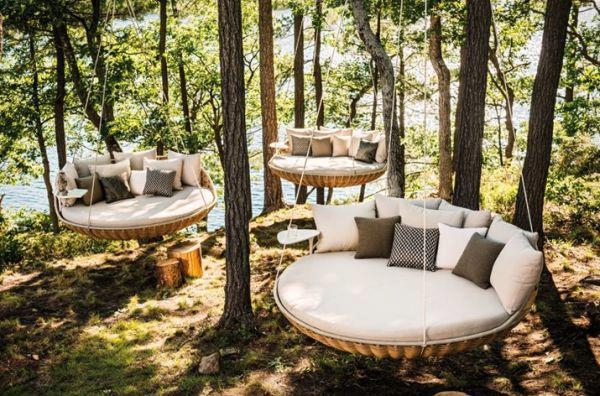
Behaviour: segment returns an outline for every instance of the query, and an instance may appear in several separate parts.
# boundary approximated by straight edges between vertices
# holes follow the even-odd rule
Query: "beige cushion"
[[[461,211],[448,211],[425,209],[422,207],[406,202],[399,202],[398,207],[399,214],[402,220],[401,223],[412,227],[438,228],[438,224],[441,223],[455,227],[461,227],[464,217],[464,213]]]
[[[147,170],[132,170],[129,181],[130,188],[132,193],[137,196],[140,195],[144,195],[143,193],[146,182]]]
[[[409,203],[421,207],[425,206],[426,209],[438,209],[439,203],[442,200],[438,198],[429,198],[422,200],[414,199],[414,200],[395,197],[390,197],[380,194],[376,194],[375,199],[378,217],[391,217],[399,215],[398,208],[399,203],[402,202]]]
[[[131,170],[129,158],[121,161],[114,164],[100,165],[90,165],[88,166],[90,174],[97,174],[101,177],[107,178],[110,177],[119,176],[125,173],[126,175],[126,181],[128,181]]]
[[[155,159],[157,154],[156,148],[155,148],[144,151],[134,152],[113,152],[114,160],[118,162],[128,158],[130,161],[131,170],[143,170],[143,158]]]
[[[359,204],[341,205],[313,205],[312,210],[315,223],[317,230],[321,232],[317,248],[318,252],[357,250],[359,240],[358,229],[354,219],[355,217],[370,218],[375,218],[375,208],[374,201],[367,201]]]
[[[79,178],[90,176],[91,174],[89,170],[89,165],[93,165],[95,164],[100,165],[111,164],[111,158],[109,154],[105,154],[103,155],[95,155],[89,158],[83,159],[74,159],[74,165],[78,174]]]
[[[100,182],[99,178],[90,175],[84,178],[80,178],[76,179],[77,187],[81,189],[86,189],[87,191],[81,199],[82,203],[87,206],[94,204],[101,201],[105,199],[104,195],[104,191]]]
[[[479,228],[458,228],[439,223],[439,240],[436,261],[436,265],[438,268],[449,269],[454,269],[473,234],[478,233],[481,237],[485,237],[487,230],[485,227]]]
[[[215,200],[209,189],[193,187],[184,187],[182,191],[175,191],[172,197],[149,196],[141,196],[108,204],[104,201],[94,204],[89,212],[89,207],[79,204],[72,207],[63,209],[62,214],[67,221],[82,225],[88,225],[88,213],[92,213],[89,221],[92,227],[108,228],[123,227],[134,227],[155,225],[187,217],[210,205]]]
[[[517,234],[523,233],[527,238],[530,241],[531,245],[537,248],[537,244],[539,236],[537,232],[530,232],[523,230],[520,228],[503,220],[500,216],[495,216],[490,226],[486,237],[495,241],[500,242],[506,244],[511,238]]]
[[[521,231],[512,237],[506,244],[498,256],[494,263],[490,279],[490,283],[496,291],[506,311],[511,314],[521,308],[526,302],[539,280],[541,274],[543,263],[543,254],[532,247],[528,238]]]
[[[477,211],[468,209],[453,205],[448,202],[442,199],[439,206],[439,210],[448,210],[463,211],[465,215],[463,226],[464,228],[489,227],[492,220],[490,211],[482,210]]]
[[[387,157],[387,150],[385,134],[384,136],[383,134],[378,137],[378,147],[376,152],[376,156],[375,158],[378,163],[383,163],[386,161]]]
[[[345,339],[387,343],[403,342],[418,343],[422,342],[424,300],[426,304],[426,334],[429,341],[458,338],[491,330],[501,325],[509,318],[493,288],[484,290],[467,280],[454,275],[448,270],[440,270],[426,273],[427,299],[423,299],[423,274],[420,270],[387,267],[387,259],[353,259],[353,252],[339,252],[304,256],[287,268],[280,276],[275,290],[283,309],[305,324],[321,331],[337,335]]]
[[[324,137],[313,137],[311,141],[311,155],[314,157],[332,157],[332,137],[326,136]]]
[[[333,149],[332,156],[336,157],[345,156],[349,156],[349,151],[351,140],[351,136],[343,136],[336,134],[332,137],[333,141]]]
[[[163,160],[153,160],[145,158],[144,161],[144,170],[149,168],[153,169],[168,170],[175,170],[176,172],[175,178],[173,184],[173,188],[180,191],[183,187],[181,178],[183,165],[183,158],[178,158]]]
[[[168,159],[181,158],[183,161],[181,179],[182,183],[186,185],[195,186],[199,186],[200,181],[201,169],[201,153],[190,154],[188,155],[169,150],[168,153]]]
[[[357,161],[349,157],[309,157],[306,161],[306,169],[304,173],[317,176],[346,176],[368,174],[383,170],[385,164],[374,163],[370,164]],[[299,156],[277,155],[271,161],[270,165],[291,173],[302,174],[305,163],[305,156]]]

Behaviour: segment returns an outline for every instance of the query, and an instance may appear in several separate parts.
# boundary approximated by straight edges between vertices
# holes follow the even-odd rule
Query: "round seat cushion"
[[[317,176],[343,176],[360,175],[374,173],[380,171],[385,168],[386,163],[367,163],[358,161],[351,157],[308,157],[307,160],[304,156],[278,155],[273,157],[270,163],[271,166],[287,172],[301,174],[304,168],[305,160],[306,159],[306,169],[304,173]]]
[[[469,281],[452,274],[450,270],[426,271],[426,291],[424,296],[422,271],[408,268],[387,267],[387,259],[354,259],[354,252],[336,252],[310,255],[301,258],[286,269],[279,278],[275,290],[276,296],[281,309],[301,324],[323,334],[352,341],[387,344],[400,343],[421,344],[424,324],[428,341],[454,340],[492,330],[510,319],[493,288],[481,289]],[[424,304],[426,304],[426,318],[424,323]]]
[[[202,210],[212,204],[215,198],[209,189],[186,186],[181,191],[174,191],[173,197],[151,196],[140,196],[115,202],[109,204],[104,201],[98,202],[90,207],[80,204],[63,208],[61,213],[65,220],[80,225],[88,226],[88,214],[89,216],[89,226],[99,228],[121,228],[151,226],[166,223],[190,216]]]

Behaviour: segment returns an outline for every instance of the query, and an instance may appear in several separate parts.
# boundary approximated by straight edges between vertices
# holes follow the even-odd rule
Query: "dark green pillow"
[[[494,263],[496,259],[504,247],[504,244],[485,238],[475,232],[470,239],[452,273],[458,276],[462,277],[471,281],[481,288],[486,289],[490,287],[490,278]]]
[[[94,182],[94,176],[90,176],[85,177],[76,179],[76,183],[78,188],[88,190],[85,195],[81,198],[82,202],[87,206],[92,205],[100,201],[104,200],[104,195],[103,191],[102,186],[98,178],[96,177]]]
[[[400,216],[386,218],[371,218],[355,217],[355,221],[358,229],[359,239],[358,247],[355,256],[356,259],[371,258],[389,258],[391,252],[394,236],[394,226],[401,221]]]
[[[105,197],[107,203],[110,203],[125,199],[134,198],[134,195],[131,193],[127,179],[127,173],[125,172],[122,174],[117,176],[109,177],[99,177],[99,179],[103,189]]]
[[[379,143],[375,142],[371,142],[366,140],[361,140],[359,146],[357,153],[354,158],[354,159],[362,162],[371,163],[375,162],[376,153]]]

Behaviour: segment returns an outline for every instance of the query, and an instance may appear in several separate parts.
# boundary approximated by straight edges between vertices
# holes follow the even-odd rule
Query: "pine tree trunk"
[[[439,123],[438,138],[439,162],[438,166],[439,176],[438,193],[439,197],[447,200],[451,200],[452,194],[452,153],[451,130],[451,120],[450,122],[451,110],[450,73],[443,57],[441,42],[441,37],[442,29],[440,15],[431,14],[430,19],[429,50],[429,57],[436,74],[438,82],[438,93],[439,97],[438,112]]]
[[[370,129],[375,130],[377,122],[378,99],[379,83],[379,79],[378,70],[373,59],[372,58],[370,63],[372,71],[373,93],[373,99],[371,111],[371,122]],[[381,0],[378,0],[377,5],[377,15],[376,34],[375,32],[377,38],[380,39],[381,25]]]
[[[295,10],[294,13],[294,41],[295,45],[294,64],[294,111],[295,119],[294,126],[297,128],[304,128],[305,123],[304,82],[304,37],[303,16],[302,12]]]
[[[472,209],[479,209],[479,200],[482,159],[482,145],[485,117],[485,105],[487,78],[487,71],[491,18],[491,6],[489,0],[467,0],[467,10],[466,37],[461,50],[461,60],[456,117],[456,129],[454,139],[454,166],[455,174],[453,202],[456,205]]]
[[[192,135],[192,128],[190,112],[189,103],[186,72],[185,71],[185,66],[182,54],[180,50],[177,55],[178,57],[178,64],[179,84],[183,117],[184,117],[184,128],[188,135]],[[179,17],[178,9],[176,4],[176,0],[172,0],[172,11],[175,18]]]
[[[526,156],[523,167],[523,174],[517,195],[514,222],[517,226],[526,229],[530,229],[526,200],[528,200],[533,230],[540,233],[539,243],[540,249],[543,244],[543,209],[546,185],[551,157],[553,134],[553,127],[556,98],[563,61],[571,0],[547,0],[540,56],[532,93]]]
[[[168,115],[169,91],[168,72],[168,68],[166,56],[167,11],[167,0],[160,0],[159,17],[159,35],[158,56],[160,61],[161,83],[162,89],[161,96],[163,107],[163,117],[165,117],[165,123],[167,123]],[[161,156],[164,152],[164,134],[167,128],[167,125],[163,125],[163,131],[161,131],[157,144],[157,154]]]
[[[226,279],[224,312],[219,322],[220,326],[234,329],[253,323],[253,317],[250,293],[250,275],[249,256],[250,252],[249,227],[251,194],[250,189],[249,164],[245,123],[244,57],[242,41],[242,25],[241,4],[239,0],[219,0],[218,5],[218,16],[221,80],[221,95],[223,108],[224,154],[225,159],[224,178],[225,221],[226,243]]]
[[[570,50],[566,56],[567,70],[575,68],[578,58],[576,49],[577,47],[576,39],[572,36],[568,38]],[[565,91],[564,102],[569,103],[573,102],[574,98],[575,88],[573,83],[573,79],[569,79],[569,84],[565,87]],[[572,7],[571,16],[571,26],[576,29],[578,26],[579,6],[576,2]]]
[[[396,115],[394,85],[395,83],[394,72],[391,60],[380,42],[369,25],[369,19],[362,0],[352,0],[352,10],[356,26],[360,37],[369,53],[374,60],[379,71],[382,96],[384,127],[387,142],[389,142],[388,153],[388,164],[387,181],[390,196],[395,196],[399,197],[404,196],[405,183],[404,162],[404,148],[400,141],[398,120]]]
[[[273,27],[272,4],[271,0],[259,0],[259,39],[260,61],[260,82],[263,148],[264,188],[264,208],[263,213],[267,213],[279,209],[283,207],[282,190],[281,181],[271,170],[268,164],[270,160],[275,153],[275,149],[271,148],[270,144],[277,141],[278,137],[278,130],[275,99],[275,85],[273,45]]]
[[[57,27],[53,25],[53,43],[55,48],[56,62],[56,91],[54,103],[54,114],[55,136],[57,154],[59,166],[62,170],[67,161],[66,144],[64,114],[66,92],[65,87],[66,82],[65,75],[65,59],[63,47]],[[57,22],[57,24],[61,24],[63,22]]]
[[[322,70],[320,61],[321,47],[321,34],[323,21],[322,6],[323,0],[316,0],[315,5],[315,15],[313,16],[314,36],[314,50],[313,71],[314,85],[315,83],[316,116],[316,126],[320,127],[324,125],[324,118],[325,104],[323,100],[323,91]]]

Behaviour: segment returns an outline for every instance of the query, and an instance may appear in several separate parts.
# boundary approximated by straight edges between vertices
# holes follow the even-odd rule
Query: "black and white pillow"
[[[292,155],[297,156],[302,156],[311,155],[311,140],[312,140],[310,136],[306,136],[294,135],[293,134],[289,136],[291,139]]]
[[[146,181],[143,192],[144,195],[154,195],[170,197],[173,195],[173,185],[176,175],[176,170],[156,169],[147,169]]]
[[[395,225],[394,239],[390,258],[387,266],[423,269],[425,259],[425,269],[431,271],[435,271],[436,267],[435,263],[439,237],[439,230],[436,228],[420,228],[408,226],[400,224]]]

